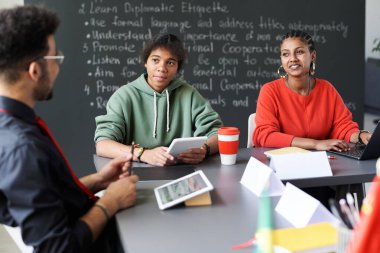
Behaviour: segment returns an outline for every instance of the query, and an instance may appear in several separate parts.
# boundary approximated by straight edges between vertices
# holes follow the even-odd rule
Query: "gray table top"
[[[246,241],[251,238],[256,230],[256,223],[258,198],[252,193],[239,183],[248,161],[252,155],[263,162],[268,164],[268,160],[262,152],[269,149],[258,148],[251,149],[239,149],[236,165],[221,165],[219,156],[217,155],[211,157],[195,168],[203,171],[215,188],[211,193],[212,205],[200,207],[187,207],[180,205],[164,211],[159,210],[154,194],[153,189],[165,183],[165,181],[147,181],[138,183],[138,198],[135,206],[119,212],[116,216],[120,236],[126,252],[177,252],[188,253],[211,252],[237,252],[231,249],[232,246]],[[372,180],[375,174],[375,160],[358,161],[340,156],[330,162],[333,172],[333,177],[293,180],[289,181],[299,187],[307,187],[368,182]],[[286,227],[291,226],[288,222],[274,212],[275,227]],[[101,167],[108,159],[95,156],[94,160],[97,168]],[[279,197],[272,197],[273,206],[278,202]],[[252,252],[252,247],[238,251],[241,252]]]
[[[371,182],[376,174],[376,159],[366,160],[361,161],[327,152],[328,155],[336,156],[336,159],[329,160],[333,175],[332,177],[314,178],[291,180],[288,181],[300,188],[307,187],[331,186],[334,185],[355,184],[360,183]],[[242,150],[244,156],[249,156],[249,153],[256,158],[264,163],[269,165],[269,161],[263,153],[267,150],[271,150],[268,148],[255,148],[249,149]]]

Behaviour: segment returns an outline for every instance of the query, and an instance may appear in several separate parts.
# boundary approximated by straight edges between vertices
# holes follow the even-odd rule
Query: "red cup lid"
[[[219,128],[217,133],[223,135],[235,135],[240,134],[240,132],[238,128],[234,127],[222,127],[220,128]]]

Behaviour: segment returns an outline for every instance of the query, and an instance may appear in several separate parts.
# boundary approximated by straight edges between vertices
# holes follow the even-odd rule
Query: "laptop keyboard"
[[[349,150],[344,152],[344,153],[349,156],[353,157],[360,158],[364,150],[365,149],[353,149]]]
[[[364,145],[357,145],[353,147],[352,146],[350,150],[346,151],[339,152],[335,151],[328,151],[330,152],[347,156],[358,159],[361,157],[364,151],[366,146]]]

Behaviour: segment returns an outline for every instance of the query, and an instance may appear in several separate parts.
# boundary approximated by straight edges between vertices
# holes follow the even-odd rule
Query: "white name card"
[[[247,165],[241,180],[240,182],[253,193],[258,196],[266,195],[271,196],[277,196],[281,195],[285,187],[279,178],[275,174],[272,169],[267,166],[255,158],[251,157]]]
[[[325,207],[317,200],[300,189],[296,187],[290,183],[287,183],[284,191],[275,209],[275,211],[287,220],[295,227],[303,227],[311,224],[323,222],[327,222],[335,224],[339,224],[339,221],[330,213],[326,207]]]
[[[331,169],[327,156],[326,151],[317,151],[319,152],[296,153],[287,154],[281,155],[272,155],[271,157],[270,166],[276,173],[279,178],[283,180],[286,179],[294,179],[309,178],[331,176],[333,175]]]

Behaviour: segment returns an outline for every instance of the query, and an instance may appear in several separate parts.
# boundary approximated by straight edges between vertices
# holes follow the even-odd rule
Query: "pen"
[[[341,198],[339,202],[341,209],[342,213],[347,217],[351,227],[350,227],[351,229],[354,228],[355,224],[354,217],[353,219],[353,214],[352,214],[350,209],[349,208],[346,203],[346,200],[342,198],[342,200]]]
[[[354,205],[354,198],[351,193],[347,193],[346,196],[347,202],[350,209],[353,215],[355,223],[357,223],[359,220],[359,215],[358,210]]]
[[[329,201],[330,209],[334,216],[344,225],[348,228],[348,227],[345,221],[340,214],[336,207],[335,200],[333,199],[329,199]]]
[[[336,159],[336,157],[334,156],[329,155],[328,157],[327,155],[328,159]]]
[[[132,162],[134,162],[133,161],[133,157],[135,144],[133,140],[131,146],[131,156],[132,154],[131,158],[131,162]],[[131,166],[129,170],[129,176],[131,176],[133,171],[133,168],[132,163],[131,164]]]

